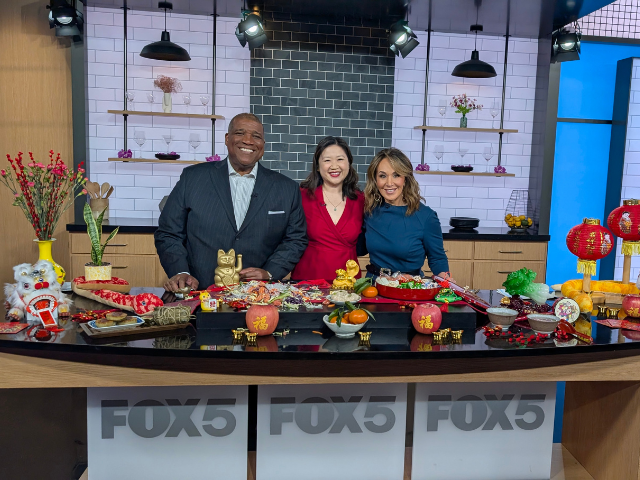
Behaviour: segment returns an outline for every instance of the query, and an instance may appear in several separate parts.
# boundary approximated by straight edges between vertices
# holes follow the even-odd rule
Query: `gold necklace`
[[[330,203],[334,208],[334,212],[337,211],[337,207],[341,205],[344,201],[344,197],[337,205],[332,203],[328,198],[327,199],[326,193],[323,189],[323,194],[325,201]]]

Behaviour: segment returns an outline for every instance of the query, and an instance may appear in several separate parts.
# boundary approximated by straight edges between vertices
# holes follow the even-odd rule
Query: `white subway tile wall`
[[[537,39],[512,38],[509,42],[506,89],[504,129],[518,129],[518,133],[504,134],[502,165],[517,177],[470,177],[439,175],[416,175],[427,204],[437,212],[442,224],[447,225],[451,216],[467,216],[479,218],[481,227],[503,227],[505,211],[512,189],[528,189],[528,183],[532,138],[536,74]],[[449,104],[453,95],[465,93],[483,105],[483,109],[467,115],[469,127],[499,128],[500,116],[492,117],[491,108],[494,101],[501,101],[505,41],[499,37],[478,36],[477,48],[480,52],[480,59],[493,65],[498,75],[487,79],[464,79],[451,76],[451,72],[458,63],[469,59],[474,48],[474,35],[432,33],[429,73],[429,93],[427,103],[427,125],[457,127],[460,117]],[[423,124],[427,33],[418,33],[420,44],[406,59],[396,58],[393,128],[393,145],[406,153],[415,166],[421,162],[422,132],[413,128]],[[497,164],[498,134],[463,132],[446,132],[431,130],[426,133],[425,161],[432,170],[450,170],[450,165],[471,164],[477,172],[492,171]],[[494,157],[488,163],[483,156],[484,148],[491,146]],[[435,147],[442,145],[445,156],[438,161],[434,155]],[[438,113],[441,101],[446,102],[447,108],[445,118]],[[469,150],[462,159],[459,152],[460,148]]]
[[[640,128],[637,128],[640,123],[640,60],[634,58],[633,65],[628,118],[622,184],[621,198],[620,205],[623,199],[640,198]],[[623,261],[624,257],[621,253],[621,240],[618,239],[617,244],[614,277],[615,280],[622,280],[622,275]],[[631,269],[631,279],[634,283],[640,273],[640,256],[632,256]]]
[[[107,109],[122,110],[124,106],[124,64],[123,15],[122,10],[87,7],[86,35],[88,52],[88,84],[90,171],[92,181],[107,182],[116,187],[110,201],[110,215],[117,217],[157,218],[159,214],[158,203],[176,183],[182,170],[183,165],[108,162],[124,145],[123,117],[107,113]],[[206,114],[212,114],[213,18],[204,16],[169,14],[167,24],[172,40],[186,49],[192,58],[189,62],[164,62],[142,58],[138,54],[146,44],[159,40],[164,26],[164,13],[130,11],[128,15],[128,90],[134,94],[133,111],[161,111],[162,92],[152,86],[154,79],[160,74],[178,78],[183,86],[182,92],[173,95],[173,113],[187,113],[182,96],[190,93],[189,113],[205,113],[200,99],[201,94],[209,96]],[[234,34],[239,19],[219,17],[217,21],[216,114],[226,118],[216,122],[216,153],[225,158],[224,134],[229,120],[236,114],[250,111],[249,81],[250,63],[250,50],[240,46]],[[211,155],[212,130],[211,120],[128,116],[128,148],[138,157],[151,158],[158,152],[175,151],[184,159],[202,160]],[[200,135],[201,143],[195,153],[188,143],[192,132]],[[145,133],[146,142],[141,148],[135,143],[134,134],[137,129]],[[171,134],[173,139],[168,148],[162,136]],[[154,92],[154,104],[150,104],[146,96]]]

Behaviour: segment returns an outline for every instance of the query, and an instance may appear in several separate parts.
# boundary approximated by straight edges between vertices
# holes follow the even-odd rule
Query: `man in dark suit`
[[[214,271],[217,266],[217,253],[219,249],[226,251],[233,248],[237,254],[242,254],[243,265],[248,266],[239,272],[242,280],[258,280],[281,279],[289,273],[300,259],[307,245],[306,223],[298,184],[281,174],[263,167],[258,162],[264,154],[264,128],[256,116],[247,113],[238,115],[231,120],[225,141],[228,151],[228,159],[218,162],[209,162],[186,168],[172,191],[160,216],[158,229],[155,234],[155,244],[162,265],[169,278],[164,288],[174,292],[187,286],[195,289],[200,285],[204,288],[214,283]]]

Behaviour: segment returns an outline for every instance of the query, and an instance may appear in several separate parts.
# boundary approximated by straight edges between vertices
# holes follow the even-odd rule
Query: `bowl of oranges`
[[[512,232],[524,233],[529,227],[533,225],[532,219],[527,217],[523,215],[516,216],[508,213],[505,217],[505,223],[510,227]]]
[[[323,321],[331,331],[333,331],[338,338],[353,338],[357,332],[362,329],[369,319],[374,317],[368,310],[361,308],[357,308],[349,302],[345,302],[345,306],[334,309],[330,314],[323,317]]]

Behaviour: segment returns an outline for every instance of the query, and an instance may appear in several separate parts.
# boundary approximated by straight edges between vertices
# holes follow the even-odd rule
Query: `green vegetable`
[[[372,282],[371,278],[368,278],[364,277],[357,280],[356,281],[354,285],[354,292],[358,294],[359,294],[366,288],[370,286],[372,286]]]
[[[531,270],[526,268],[519,269],[521,270],[510,273],[503,285],[506,291],[511,295],[521,295],[528,296],[537,303],[541,304],[546,302],[549,297],[549,288],[546,284],[534,283],[537,274]]]

